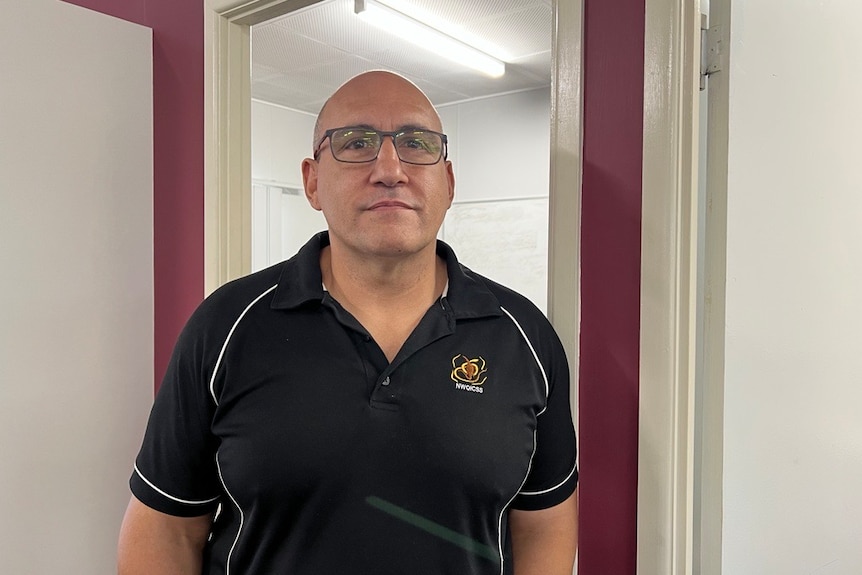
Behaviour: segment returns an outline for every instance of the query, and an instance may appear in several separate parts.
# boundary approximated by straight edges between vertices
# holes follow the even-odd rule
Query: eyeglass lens
[[[381,147],[384,136],[377,131],[360,128],[346,128],[334,131],[330,136],[331,150],[336,160],[356,163],[372,161],[376,158]],[[439,161],[442,154],[443,142],[441,136],[435,133],[421,130],[407,130],[394,135],[394,145],[399,158],[404,162],[416,164],[433,164]]]

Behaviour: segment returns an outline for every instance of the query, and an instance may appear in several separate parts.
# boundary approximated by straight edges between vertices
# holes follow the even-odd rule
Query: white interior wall
[[[461,261],[473,269],[517,290],[531,298],[541,309],[545,309],[547,300],[547,264],[550,131],[550,90],[544,88],[452,104],[438,107],[444,131],[450,137],[449,156],[453,163],[456,181],[455,204],[447,217],[441,237],[453,245]],[[310,154],[315,116],[254,100],[252,108],[252,178],[256,182],[302,187],[299,163]],[[271,218],[275,197],[260,186],[253,193],[253,269],[259,269],[288,257],[314,232],[325,228],[325,219],[308,206],[304,197],[281,196],[282,205],[290,206],[279,230]],[[267,230],[282,237],[282,252],[277,254]],[[271,246],[268,258],[265,245]]]
[[[549,188],[550,124],[550,88],[543,88],[441,106],[438,108],[444,128],[450,140],[450,155],[455,169],[456,183],[456,201],[493,200],[522,197],[547,197]]]
[[[859,357],[862,346],[862,182],[858,170],[862,127],[862,60],[858,55],[858,23],[862,18],[862,3],[848,1],[813,2],[767,0],[733,3],[731,16],[729,149],[727,203],[727,263],[725,365],[723,573],[735,575],[787,574],[858,575],[862,570],[862,382]],[[728,1],[713,0],[712,5],[730,6]]]
[[[114,572],[118,529],[130,495],[127,483],[153,394],[152,46],[150,30],[55,0],[5,2],[0,27],[0,254],[3,305],[0,314],[0,553],[3,573],[91,575]]]
[[[291,256],[316,232],[326,229],[326,223],[321,213],[311,208],[304,195],[294,196],[282,194],[277,188],[281,187],[302,190],[301,161],[312,154],[312,140],[316,116],[256,100],[252,100],[252,271],[257,271]]]
[[[314,124],[316,119],[314,115],[256,100],[252,100],[252,179],[302,188],[301,161],[311,155]]]

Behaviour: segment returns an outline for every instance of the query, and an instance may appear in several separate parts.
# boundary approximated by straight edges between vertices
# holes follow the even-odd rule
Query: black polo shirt
[[[181,334],[154,407],[130,483],[134,495],[149,507],[180,517],[217,512],[205,554],[205,574],[372,575],[443,574],[462,575],[511,573],[507,518],[509,508],[542,509],[563,502],[576,488],[575,440],[569,404],[568,368],[562,346],[545,317],[527,299],[459,265],[450,247],[439,242],[438,255],[447,261],[448,291],[431,307],[390,364],[366,330],[323,289],[318,256],[329,239],[321,232],[288,261],[225,285],[200,304]]]

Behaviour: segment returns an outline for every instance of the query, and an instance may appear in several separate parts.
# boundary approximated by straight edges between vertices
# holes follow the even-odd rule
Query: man
[[[575,444],[568,401],[568,371],[562,347],[542,314],[522,297],[460,266],[449,248],[435,239],[454,194],[454,178],[439,117],[421,90],[400,76],[379,71],[358,75],[335,92],[318,116],[312,157],[301,164],[307,199],[327,220],[328,232],[315,236],[293,259],[224,286],[200,305],[182,333],[155,405],[130,483],[133,493],[119,539],[120,574],[335,574],[570,575],[574,559],[577,533]]]

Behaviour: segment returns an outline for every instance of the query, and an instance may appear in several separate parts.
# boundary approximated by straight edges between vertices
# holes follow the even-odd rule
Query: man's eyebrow
[[[403,125],[399,127],[396,131],[416,130],[421,131],[435,131],[430,128],[426,126],[422,125],[412,124],[406,124],[408,125]]]
[[[407,124],[397,127],[393,132],[400,132],[409,130],[432,131],[432,129],[422,125],[414,124]],[[347,126],[344,128],[356,128],[372,130],[377,131],[383,131],[369,124],[354,124]]]

